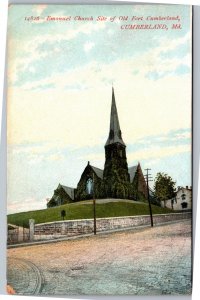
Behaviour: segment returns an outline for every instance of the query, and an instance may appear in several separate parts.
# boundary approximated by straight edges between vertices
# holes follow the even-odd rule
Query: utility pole
[[[94,235],[96,235],[96,207],[95,192],[94,177],[94,172],[93,175],[93,209],[94,223]]]
[[[149,188],[149,181],[152,181],[152,177],[149,177],[152,175],[148,173],[150,172],[148,171],[152,170],[148,168],[144,170],[147,172],[145,176],[146,176],[147,190],[147,194],[149,206],[150,215],[151,223],[151,227],[153,227],[153,219],[151,205],[150,201]]]

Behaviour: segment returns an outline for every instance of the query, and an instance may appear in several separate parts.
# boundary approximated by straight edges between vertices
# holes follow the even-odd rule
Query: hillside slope
[[[70,204],[68,204],[57,207],[47,209],[32,211],[11,214],[7,216],[8,223],[27,227],[28,225],[29,219],[35,219],[36,224],[54,221],[58,221],[62,220],[61,215],[61,210],[66,210],[66,215],[65,220],[82,219],[93,218],[93,204],[92,200],[87,201],[89,200]],[[149,215],[149,209],[148,204],[144,203],[139,203],[132,201],[120,200],[108,201],[110,200],[105,201],[107,202],[98,200],[96,206],[96,218],[109,217],[129,216],[140,215]],[[169,213],[174,211],[167,209],[152,205],[153,214]]]

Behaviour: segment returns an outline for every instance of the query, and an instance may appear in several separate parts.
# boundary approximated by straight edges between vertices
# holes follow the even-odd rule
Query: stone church
[[[98,168],[92,165],[88,162],[77,185],[77,188],[73,188],[60,184],[57,187],[52,197],[47,204],[47,207],[57,206],[72,202],[95,198],[96,199],[112,198],[123,199],[130,199],[138,201],[145,201],[147,198],[147,188],[144,176],[140,164],[128,168],[126,154],[126,146],[122,138],[115,99],[114,89],[112,87],[112,99],[110,119],[110,124],[109,135],[105,145],[105,161],[104,170]]]

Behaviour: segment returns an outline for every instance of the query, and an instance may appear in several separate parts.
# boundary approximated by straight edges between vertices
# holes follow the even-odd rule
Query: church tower
[[[126,154],[126,146],[123,140],[119,122],[116,104],[115,99],[114,89],[112,87],[112,99],[110,119],[110,128],[109,135],[107,141],[105,145],[105,163],[103,176],[105,188],[105,192],[107,197],[118,198],[129,198],[130,176],[128,172],[128,168]]]
[[[52,197],[48,202],[47,207],[51,207],[60,205],[71,202],[90,199],[94,197],[97,199],[109,198],[130,199],[140,201],[145,201],[147,197],[147,188],[144,176],[140,164],[133,166],[128,169],[126,154],[126,146],[122,138],[115,99],[114,89],[112,87],[112,100],[110,118],[110,124],[109,135],[105,145],[105,161],[104,170],[98,168],[88,163],[83,172],[77,185],[77,188],[71,188],[71,187],[59,184]]]

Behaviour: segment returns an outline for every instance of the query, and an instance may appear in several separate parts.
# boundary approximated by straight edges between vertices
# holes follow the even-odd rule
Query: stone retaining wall
[[[87,234],[92,233],[94,228],[94,224],[93,219],[80,219],[82,220],[65,221],[61,221],[38,224],[35,225],[34,236],[34,240],[65,236],[74,236],[82,234]],[[141,216],[115,217],[111,218],[98,218],[96,221],[97,228],[97,232],[102,231],[116,230],[118,229],[136,227],[144,225],[150,225],[150,216],[143,215]],[[186,212],[182,213],[178,213],[153,215],[154,225],[178,220],[187,219],[191,218],[192,214],[191,212]]]

